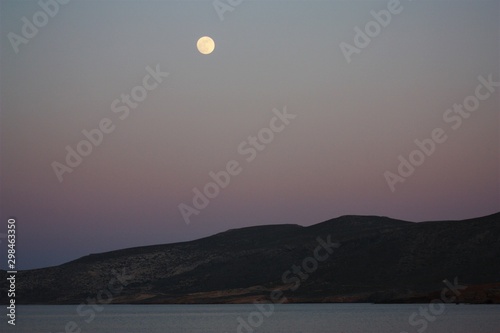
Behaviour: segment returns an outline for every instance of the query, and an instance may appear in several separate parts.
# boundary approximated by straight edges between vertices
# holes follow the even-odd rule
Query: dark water
[[[301,333],[368,332],[379,333],[383,332],[454,333],[491,333],[500,332],[500,305],[446,305],[431,307],[427,304],[395,305],[349,304],[290,304],[286,305],[264,305],[260,310],[254,305],[108,305],[94,310],[87,305],[78,310],[78,305],[62,306],[17,306],[16,326],[7,325],[5,314],[1,326],[1,332],[34,333],[42,332],[49,333],[69,332],[116,333],[163,333],[167,332],[182,333],[222,333],[226,332],[247,333]]]

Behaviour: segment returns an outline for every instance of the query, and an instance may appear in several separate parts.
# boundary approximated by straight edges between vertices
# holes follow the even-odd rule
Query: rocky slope
[[[461,292],[456,301],[476,303],[500,303],[500,212],[494,215],[468,220],[413,223],[375,216],[345,216],[307,227],[295,225],[275,225],[251,227],[227,231],[210,237],[188,242],[133,248],[98,254],[93,254],[59,266],[18,272],[16,279],[16,302],[29,304],[110,303],[240,303],[269,300],[285,302],[426,302],[439,297],[445,278],[452,283],[456,277],[460,285],[468,285]],[[1,302],[6,303],[7,282],[5,276],[1,282]]]

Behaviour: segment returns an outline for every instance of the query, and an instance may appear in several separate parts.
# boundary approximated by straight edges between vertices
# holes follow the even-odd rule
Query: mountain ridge
[[[444,286],[442,280],[458,277],[460,281],[474,287],[472,296],[464,292],[462,301],[478,303],[500,303],[500,213],[496,213],[484,217],[453,221],[410,222],[378,216],[346,215],[308,226],[289,224],[262,225],[233,229],[195,240],[120,249],[97,254],[90,254],[58,266],[18,272],[16,298],[18,304],[70,304],[84,302],[87,298],[96,296],[119,271],[134,277],[112,298],[111,303],[244,303],[269,300],[272,290],[281,290],[286,296],[287,302],[406,302],[427,300]],[[284,278],[285,273],[314,256],[320,238],[325,241],[329,239],[340,244],[312,273],[300,275],[288,274],[288,279]],[[3,304],[7,285],[4,278],[0,286]],[[294,290],[292,280],[299,277],[299,287]]]

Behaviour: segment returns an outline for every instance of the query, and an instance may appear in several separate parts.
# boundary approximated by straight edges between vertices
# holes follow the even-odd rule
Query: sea
[[[8,324],[6,315],[2,315],[1,332],[24,333],[80,333],[84,332],[103,333],[256,333],[388,333],[500,333],[500,305],[434,304],[392,304],[388,305],[372,304],[264,304],[224,305],[95,305],[33,306],[17,306],[15,326]]]

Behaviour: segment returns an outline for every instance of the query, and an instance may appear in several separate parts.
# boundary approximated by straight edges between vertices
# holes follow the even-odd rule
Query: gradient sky
[[[190,240],[235,228],[253,225],[290,223],[309,225],[346,214],[379,215],[412,221],[474,218],[500,211],[500,95],[497,89],[456,131],[443,121],[445,111],[474,93],[480,75],[499,81],[500,1],[402,1],[403,10],[348,64],[338,45],[342,42],[353,44],[356,26],[362,27],[373,19],[369,11],[387,9],[387,1],[244,1],[220,19],[210,1],[73,1],[60,7],[58,13],[15,53],[8,38],[8,32],[21,33],[23,15],[30,19],[40,8],[36,1],[1,0],[0,17],[1,230],[5,234],[7,217],[17,217],[18,270],[59,264],[88,254],[135,246]],[[239,161],[243,171],[187,225],[178,210],[180,202],[192,205],[193,187],[201,188],[210,181],[209,172],[222,170],[230,159]],[[392,193],[383,175],[385,171],[397,172],[399,154],[407,157],[416,147],[414,140],[429,138],[433,129],[442,127],[449,138]],[[95,129],[103,118],[111,119],[116,128],[60,183],[50,165],[54,161],[64,162],[67,144],[74,148],[84,137],[81,131]],[[143,82],[147,66],[157,66],[170,75],[123,121],[110,109],[113,101]],[[284,109],[297,117],[250,163],[237,151],[239,144],[269,125],[274,109]],[[202,55],[195,49],[198,37],[210,35],[217,44],[212,55]],[[5,240],[0,249],[6,254]]]

